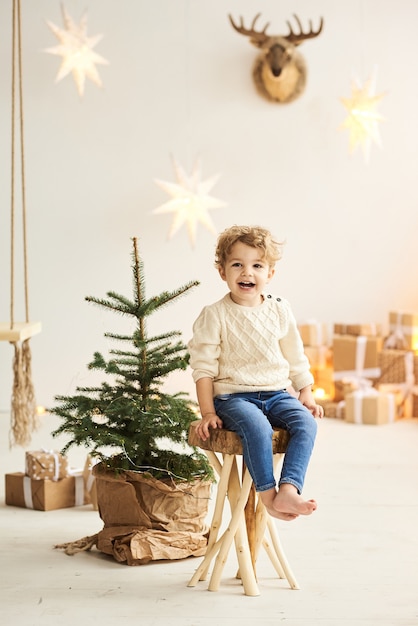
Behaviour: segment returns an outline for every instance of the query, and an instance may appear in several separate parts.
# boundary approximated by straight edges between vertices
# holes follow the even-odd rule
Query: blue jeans
[[[253,392],[217,395],[214,399],[216,413],[221,418],[226,429],[236,432],[242,440],[244,461],[252,477],[257,491],[265,491],[277,486],[273,471],[272,436],[274,427],[286,429],[291,436],[284,458],[279,484],[290,483],[301,493],[317,430],[317,424],[311,412],[286,390],[268,392]]]

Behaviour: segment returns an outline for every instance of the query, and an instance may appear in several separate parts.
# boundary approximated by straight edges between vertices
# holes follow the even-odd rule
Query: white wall
[[[166,240],[172,216],[154,215],[151,211],[169,198],[154,182],[155,177],[174,182],[171,153],[189,172],[197,155],[201,155],[203,176],[223,174],[211,193],[229,204],[211,213],[218,231],[234,223],[260,223],[288,242],[271,288],[291,301],[298,319],[314,318],[327,322],[379,321],[386,324],[388,310],[418,311],[417,193],[418,85],[416,78],[418,3],[414,0],[354,0],[347,4],[332,0],[227,0],[65,0],[67,11],[78,21],[87,5],[89,34],[105,34],[96,49],[111,65],[98,67],[104,86],[101,90],[88,80],[83,100],[79,99],[71,76],[54,85],[61,58],[42,52],[57,43],[44,20],[62,25],[59,0],[22,0],[26,170],[29,246],[31,319],[42,321],[43,332],[31,340],[34,379],[38,403],[50,406],[56,394],[73,393],[76,385],[94,382],[85,368],[95,350],[106,352],[109,345],[102,333],[120,329],[120,320],[83,301],[86,295],[103,296],[109,289],[130,295],[131,236],[138,236],[146,272],[148,297],[197,278],[202,284],[190,295],[149,321],[150,330],[181,330],[188,340],[192,322],[204,304],[221,297],[225,288],[213,267],[215,237],[200,226],[195,250],[191,248],[184,228],[170,241]],[[251,81],[251,65],[257,50],[231,29],[226,14],[243,15],[248,22],[258,11],[271,24],[270,32],[286,32],[285,21],[296,11],[306,26],[310,17],[316,26],[321,14],[325,20],[324,33],[301,46],[309,67],[308,89],[298,101],[285,106],[269,104],[256,94]],[[0,320],[9,320],[9,275],[11,2],[1,1],[0,13]],[[353,75],[365,81],[378,66],[377,92],[386,92],[378,111],[387,119],[381,125],[383,150],[373,146],[368,166],[359,152],[349,156],[347,132],[339,129],[346,115],[339,98],[350,96]],[[0,343],[0,410],[8,410],[10,401],[12,349],[7,343]],[[194,392],[189,371],[168,382],[169,388]],[[15,318],[23,318],[23,309],[18,305]]]

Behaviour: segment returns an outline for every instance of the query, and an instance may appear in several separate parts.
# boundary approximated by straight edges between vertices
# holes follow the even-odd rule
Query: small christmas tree
[[[188,430],[191,422],[196,419],[192,401],[184,391],[170,396],[161,389],[164,379],[173,371],[186,369],[189,358],[186,347],[179,338],[182,333],[174,331],[151,337],[147,335],[146,318],[199,284],[195,280],[171,292],[164,292],[147,300],[145,296],[145,283],[143,265],[138,253],[137,239],[133,237],[133,301],[112,291],[107,293],[107,299],[86,297],[87,301],[126,316],[135,321],[134,333],[127,335],[104,333],[106,337],[121,343],[125,348],[109,350],[110,358],[106,359],[97,351],[88,367],[92,370],[102,370],[108,377],[99,387],[76,387],[77,394],[70,396],[56,396],[57,405],[49,411],[62,418],[63,422],[52,434],[56,436],[65,432],[72,437],[63,449],[64,454],[71,446],[80,445],[87,447],[92,455],[98,457],[106,468],[114,470],[135,470],[148,472],[156,478],[170,477],[176,481],[190,481],[197,478],[212,479],[212,471],[205,456],[187,445]]]

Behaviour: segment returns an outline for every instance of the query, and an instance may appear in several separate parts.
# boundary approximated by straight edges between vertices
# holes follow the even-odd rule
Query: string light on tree
[[[172,238],[184,224],[186,224],[189,238],[193,248],[195,244],[197,227],[198,223],[202,224],[206,229],[216,235],[217,231],[209,214],[210,210],[227,206],[222,200],[212,197],[209,193],[219,179],[219,175],[215,175],[205,180],[201,180],[201,172],[200,159],[196,160],[190,175],[187,175],[178,162],[173,157],[173,165],[177,182],[173,183],[156,179],[155,181],[172,199],[153,210],[154,214],[175,213],[171,226],[168,237]]]
[[[59,82],[71,72],[75,82],[80,97],[84,95],[85,81],[86,77],[99,87],[101,87],[102,83],[95,64],[107,65],[108,61],[96,53],[93,49],[104,35],[87,36],[87,13],[85,12],[80,20],[80,24],[76,24],[63,5],[62,9],[64,28],[60,28],[51,22],[47,21],[48,26],[59,41],[59,45],[45,50],[45,52],[63,57],[60,68],[56,77],[56,82]]]
[[[346,129],[350,132],[349,145],[350,153],[354,152],[359,145],[362,149],[366,162],[369,160],[372,141],[381,148],[381,138],[380,136],[379,123],[385,119],[375,109],[385,94],[375,94],[375,74],[371,78],[362,85],[356,80],[352,82],[352,93],[350,98],[340,98],[348,114],[341,127]]]

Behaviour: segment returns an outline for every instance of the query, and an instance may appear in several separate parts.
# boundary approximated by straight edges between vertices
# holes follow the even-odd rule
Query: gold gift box
[[[71,475],[57,481],[33,479],[22,472],[10,473],[5,475],[5,500],[7,505],[45,511],[84,505],[90,503],[90,498],[84,488],[84,479],[82,473]]]
[[[376,336],[333,335],[333,358],[334,380],[340,380],[344,378],[359,377],[370,379],[374,379],[379,376],[380,372],[378,365],[378,354],[382,350],[383,342],[383,338]],[[358,364],[359,356],[363,350],[364,352],[362,363]]]
[[[404,348],[407,350],[418,350],[418,315],[414,314],[397,312],[391,311],[393,312],[389,312],[389,334],[395,334],[402,337],[404,341]]]
[[[332,362],[332,354],[331,349],[327,346],[304,346],[304,352],[308,359],[310,364],[311,370],[321,370],[331,366]]]
[[[334,330],[334,334],[349,335],[358,336],[362,335],[369,336],[378,336],[382,335],[382,328],[381,324],[375,323],[351,324],[346,324],[336,323],[333,328]]]
[[[414,356],[411,351],[391,349],[383,349],[378,356],[378,361],[380,369],[379,382],[384,384],[393,383],[402,383],[407,382],[408,377],[413,375],[414,371]]]
[[[299,332],[303,342],[304,346],[309,346],[316,347],[326,345],[328,342],[328,329],[327,324],[314,321],[306,321],[308,322],[298,324]]]
[[[367,390],[364,392],[359,390],[346,396],[345,401],[345,421],[352,423],[374,425],[386,424],[394,421],[396,416],[396,404],[394,395],[377,392],[370,394]]]
[[[333,400],[323,399],[316,399],[316,403],[323,407],[324,411],[324,417],[331,418],[341,419],[345,419],[345,404],[342,402],[337,402]]]
[[[49,479],[55,481],[65,478],[68,474],[68,460],[60,452],[54,451],[38,450],[40,451],[28,451],[25,455],[25,463],[26,475],[34,479],[39,480]]]

